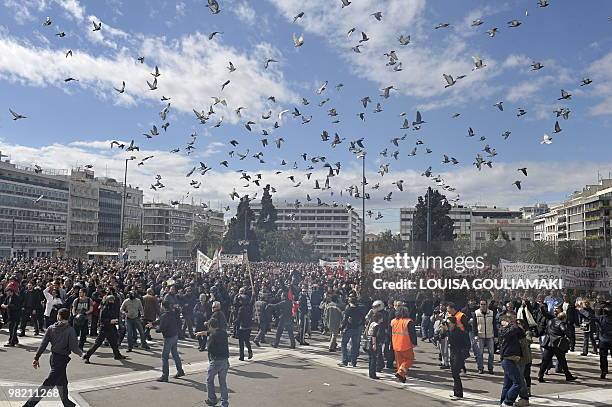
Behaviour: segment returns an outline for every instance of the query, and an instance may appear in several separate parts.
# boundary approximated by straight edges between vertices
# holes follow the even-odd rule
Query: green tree
[[[138,226],[130,226],[125,232],[123,238],[123,246],[134,245],[142,245],[142,240],[141,231]]]
[[[479,255],[485,256],[487,261],[498,266],[500,259],[510,260],[513,261],[517,259],[517,250],[515,245],[511,241],[508,235],[500,228],[489,230],[489,239],[479,251]]]
[[[254,221],[254,214],[250,207],[248,195],[244,195],[241,199],[237,209],[237,213],[235,217],[231,219],[227,232],[223,239],[222,245],[224,253],[235,253],[233,254],[243,253],[245,240],[248,241],[247,252],[250,261],[259,261],[260,257],[259,250],[259,244],[255,230],[251,226]]]
[[[190,232],[188,236],[189,242],[190,240],[192,254],[195,255],[198,250],[206,254],[210,257],[213,254],[220,242],[219,236],[214,232],[209,224],[196,223],[194,227]]]
[[[277,222],[277,211],[273,204],[272,198],[270,192],[270,186],[269,184],[264,187],[261,202],[261,210],[256,224],[257,228],[265,232],[268,232],[277,229],[276,220]]]
[[[261,260],[271,261],[288,262],[292,263],[299,262],[308,262],[316,259],[313,245],[306,243],[300,231],[296,229],[288,230],[274,230],[266,232],[260,231],[258,236],[261,236],[260,247]]]
[[[418,201],[416,205],[416,211],[413,220],[413,243],[418,251],[419,248],[427,250],[427,227],[428,197],[429,195],[430,231],[430,242],[448,242],[454,241],[454,221],[450,218],[449,214],[451,206],[446,199],[439,191],[428,188],[427,193],[423,196],[418,197]],[[435,243],[430,245],[429,250],[429,254],[440,252],[444,244]]]
[[[585,261],[583,242],[579,243],[575,241],[562,241],[558,243],[557,250],[558,260],[560,265],[571,266],[580,266],[584,265],[584,259]]]
[[[555,247],[552,242],[544,241],[534,241],[530,246],[523,256],[525,261],[530,263],[539,264],[558,264],[558,257],[555,251]]]
[[[405,251],[405,245],[401,238],[399,234],[394,234],[389,230],[380,233],[375,240],[366,243],[366,252],[369,253],[392,254]]]

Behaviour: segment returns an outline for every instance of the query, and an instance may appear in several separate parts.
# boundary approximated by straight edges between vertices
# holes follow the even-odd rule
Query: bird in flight
[[[92,19],[93,29],[92,31],[100,31],[102,26],[102,23],[100,22],[97,23],[93,20]]]
[[[11,109],[9,109],[10,113],[12,114],[14,122],[15,121],[20,119],[24,119],[28,117],[17,113]]]

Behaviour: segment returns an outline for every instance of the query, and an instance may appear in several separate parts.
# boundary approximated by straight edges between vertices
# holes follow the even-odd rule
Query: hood
[[[54,329],[59,332],[62,331],[63,331],[71,327],[68,322],[64,321],[58,321],[53,324]]]

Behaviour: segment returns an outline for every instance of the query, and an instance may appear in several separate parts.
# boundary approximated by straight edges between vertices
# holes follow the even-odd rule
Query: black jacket
[[[178,335],[178,326],[176,312],[164,311],[160,316],[159,320],[159,324],[156,331],[162,333],[164,338],[171,338]]]
[[[250,303],[241,305],[239,309],[238,308],[236,323],[239,329],[244,330],[250,330],[252,326],[253,322],[253,318],[252,307]]]
[[[217,329],[209,335],[208,342],[208,352],[209,360],[229,359],[229,354],[228,335],[225,330]]]
[[[349,306],[344,310],[343,320],[340,327],[343,332],[346,329],[358,329],[364,325],[364,316],[361,309],[357,306]]]
[[[520,343],[520,339],[525,336],[524,331],[516,325],[510,324],[505,327],[502,327],[499,332],[500,336],[499,338],[500,342],[500,356],[502,360],[505,358],[512,356],[522,356],[522,353]]]
[[[468,334],[457,327],[453,330],[448,330],[447,335],[449,347],[452,354],[457,355],[465,356],[467,350],[471,347],[470,340]]]
[[[612,317],[605,315],[597,317],[596,322],[599,326],[599,337],[600,341],[605,343],[612,344]]]
[[[219,329],[222,330],[226,331],[227,329],[227,320],[225,315],[222,310],[218,310],[213,312],[210,319],[215,319],[218,321],[219,325]]]
[[[271,309],[276,312],[278,316],[280,321],[290,321],[292,317],[292,308],[293,306],[290,300],[286,299],[276,304],[270,305]]]

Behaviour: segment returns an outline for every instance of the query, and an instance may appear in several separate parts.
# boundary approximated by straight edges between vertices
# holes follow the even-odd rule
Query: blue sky
[[[221,12],[213,15],[203,1],[120,1],[0,0],[0,149],[16,162],[58,169],[93,163],[96,174],[121,178],[124,152],[110,149],[110,140],[135,141],[142,151],[134,153],[138,158],[156,156],[130,171],[130,182],[144,187],[147,198],[165,201],[192,198],[220,205],[231,203],[228,192],[253,193],[259,188],[240,179],[239,169],[262,174],[263,182],[277,187],[279,199],[306,201],[306,193],[330,201],[358,204],[344,189],[360,183],[358,159],[347,150],[350,140],[365,138],[369,187],[380,182],[380,190],[370,190],[369,207],[384,214],[382,220],[367,219],[370,230],[396,229],[399,207],[410,206],[432,181],[420,175],[429,166],[457,191],[462,202],[518,207],[544,201],[553,203],[612,169],[609,147],[612,119],[612,3],[602,0],[584,3],[551,0],[549,7],[539,8],[536,1],[488,1],[357,0],[342,10],[340,0],[219,0]],[[313,191],[314,178],[324,181],[324,169],[299,157],[303,153],[342,163],[341,173],[331,179],[331,191]],[[492,169],[477,170],[471,163],[486,143],[497,150]],[[197,121],[192,109],[208,111],[213,96],[227,99],[228,107],[215,106],[216,112],[204,126]],[[276,130],[272,126],[279,111],[296,107],[313,121],[307,124],[287,113]],[[402,111],[412,123],[418,109],[427,123],[419,130],[402,130]],[[563,132],[552,134],[558,106],[571,109],[569,120],[558,119]],[[404,70],[394,73],[383,54],[395,49]],[[347,139],[335,148],[319,138],[323,129]],[[214,168],[205,175],[184,176],[199,160]],[[146,83],[155,65],[160,68],[159,89],[151,92]],[[227,156],[230,149],[243,154],[248,148],[250,157],[261,150],[265,164],[252,157],[242,160]],[[442,74],[468,76],[446,90]],[[158,113],[166,106],[161,95],[172,98],[167,120],[162,121]],[[157,192],[148,188],[159,173],[167,187]],[[198,134],[194,152],[188,156],[184,150],[193,132]],[[358,54],[352,51],[363,31],[370,37]],[[148,141],[142,135],[156,124],[161,134]],[[472,56],[480,56],[487,66],[473,72]],[[377,154],[384,149],[401,151],[398,160]],[[460,161],[456,166],[441,163],[443,153]],[[390,163],[390,172],[383,177],[375,173],[383,163]],[[269,130],[269,146],[261,147],[261,129]],[[394,85],[389,99],[380,98],[381,88]],[[296,49],[291,38],[304,33],[304,44]],[[403,47],[397,40],[400,34],[411,36],[411,43]],[[29,117],[13,122],[8,108]],[[572,100],[557,101],[563,88],[572,94]],[[552,145],[540,145],[544,132],[553,136]],[[543,62],[544,69],[530,72],[531,61]],[[327,112],[335,107],[340,123],[334,124]],[[359,99],[369,95],[373,103],[364,110]],[[397,149],[388,140],[407,134]],[[103,23],[101,31],[92,32],[92,19]],[[514,18],[523,22],[517,29],[506,26]],[[493,39],[485,32],[494,26],[500,29]],[[114,89],[126,81],[126,92],[120,95]],[[515,170],[527,166],[530,175],[526,178]],[[281,136],[286,141],[279,150],[273,141]],[[321,95],[315,92],[326,80],[329,86]],[[578,86],[585,76],[594,81],[588,86]],[[256,122],[251,133],[243,125],[249,120]],[[511,184],[517,179],[524,183],[520,192]],[[198,190],[188,185],[191,180],[203,182]],[[403,193],[391,183],[403,179]],[[267,57],[280,61],[263,68]],[[466,138],[469,126],[475,130],[475,138]],[[527,110],[526,116],[516,117],[518,107]],[[230,59],[237,68],[233,73],[226,68]],[[476,18],[485,22],[476,28],[470,25]],[[512,132],[507,141],[500,136],[506,129]],[[407,154],[421,141],[415,157]],[[447,28],[433,29],[438,23],[451,23]],[[492,105],[503,100],[503,113]],[[245,106],[241,119],[233,110]],[[293,17],[302,11],[305,15],[293,24]],[[380,22],[369,14],[382,11]],[[384,112],[372,113],[379,101]],[[160,128],[165,121],[171,123],[166,133]],[[47,16],[53,20],[51,26],[42,26]],[[390,203],[381,198],[393,190]],[[301,105],[301,96],[311,101],[308,106]],[[273,119],[260,118],[271,109]],[[347,31],[354,26],[357,30],[347,39]],[[231,83],[221,92],[221,84],[229,79]],[[209,41],[210,32],[223,32]],[[228,159],[229,170],[218,164]],[[365,123],[356,115],[365,111]],[[223,125],[213,128],[222,115]],[[72,76],[80,82],[63,82]],[[63,57],[70,48],[74,57]],[[168,151],[180,146],[177,155]],[[135,59],[144,55],[144,65]],[[234,149],[228,141],[240,142]],[[275,95],[277,104],[266,99]],[[309,181],[304,174],[314,172]]]

